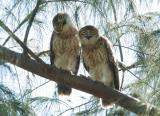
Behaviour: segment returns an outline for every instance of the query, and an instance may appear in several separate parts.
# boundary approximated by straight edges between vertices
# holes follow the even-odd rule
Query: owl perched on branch
[[[67,71],[74,73],[72,74],[77,74],[79,66],[80,58],[80,43],[77,29],[74,27],[68,14],[64,13],[59,13],[53,17],[53,26],[54,30],[51,37],[50,46],[50,50],[51,52],[50,57],[51,65],[55,65],[58,68]],[[59,83],[58,84],[58,93],[61,95],[70,95],[72,90],[70,86]]]
[[[80,29],[79,34],[80,39],[82,47],[82,53],[83,63],[85,68],[89,73],[91,77],[92,80],[101,82],[105,85],[109,86],[118,90],[119,90],[119,80],[117,64],[115,59],[113,55],[111,42],[106,38],[104,39],[103,37],[99,36],[99,32],[98,31],[94,26],[89,25]],[[107,100],[102,99],[102,106],[105,107],[112,104]]]

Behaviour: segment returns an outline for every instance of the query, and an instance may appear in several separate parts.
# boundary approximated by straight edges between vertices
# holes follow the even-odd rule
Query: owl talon
[[[69,96],[70,95],[72,91],[71,87],[70,87],[67,85],[61,84],[56,85],[58,86],[58,94],[61,95],[68,95]]]
[[[103,99],[99,100],[101,101],[101,104],[102,108],[107,109],[111,108],[115,105],[107,100]]]

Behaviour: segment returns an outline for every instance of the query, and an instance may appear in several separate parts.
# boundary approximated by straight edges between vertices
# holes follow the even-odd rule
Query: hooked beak
[[[93,36],[86,36],[84,37],[88,39],[88,40]]]

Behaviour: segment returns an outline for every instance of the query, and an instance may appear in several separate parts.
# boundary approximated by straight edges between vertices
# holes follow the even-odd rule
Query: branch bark
[[[47,64],[43,64],[32,59],[28,58],[24,58],[22,54],[12,51],[2,46],[0,46],[0,59],[5,60],[5,61],[15,65],[22,68],[22,69],[26,70],[43,77],[50,80],[60,83],[68,84],[69,85],[74,88],[91,94],[104,99],[108,100],[129,110],[135,113],[139,114],[143,114],[147,113],[147,114],[155,116],[156,115],[160,115],[160,109],[156,108],[156,107],[146,103],[144,103],[137,99],[126,95],[109,87],[105,86],[101,83],[93,81],[88,78],[87,78],[84,76],[77,76],[71,75],[68,73],[58,69],[54,67],[52,67]]]

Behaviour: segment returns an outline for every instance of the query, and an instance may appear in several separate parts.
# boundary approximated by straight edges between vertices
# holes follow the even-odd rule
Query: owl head
[[[65,30],[65,28],[66,30],[68,26],[71,25],[71,21],[69,15],[66,13],[59,13],[55,15],[52,21],[53,25],[55,31],[60,33],[61,32]]]
[[[79,35],[82,45],[92,45],[96,44],[96,43],[99,38],[99,33],[97,29],[98,28],[93,27],[95,26],[88,25],[84,27],[79,30]]]

